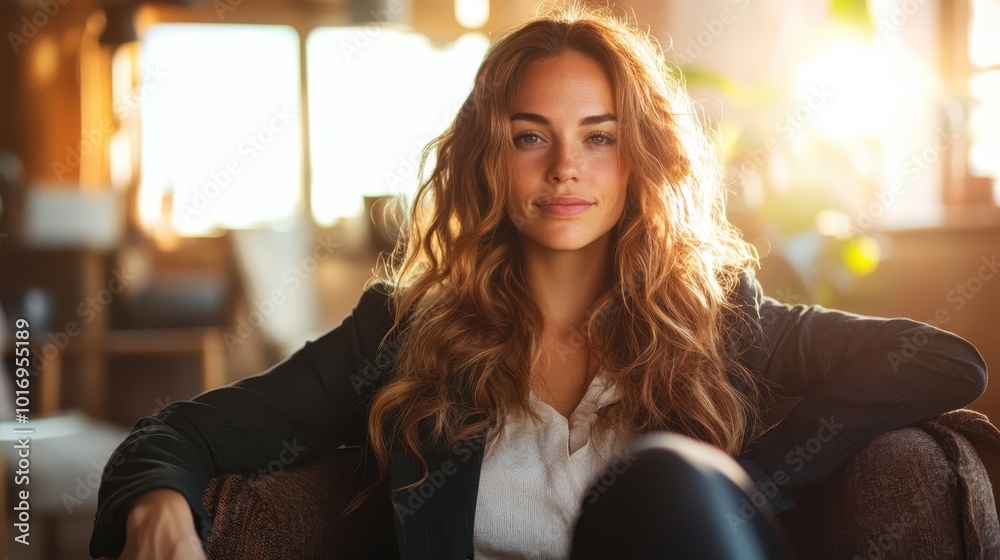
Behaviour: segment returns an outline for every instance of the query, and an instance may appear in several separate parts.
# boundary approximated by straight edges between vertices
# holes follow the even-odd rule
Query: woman
[[[104,474],[90,554],[142,558],[198,557],[211,525],[200,498],[208,479],[223,473],[254,474],[277,459],[286,466],[331,452],[341,445],[366,445],[392,490],[393,522],[390,557],[411,558],[781,558],[786,552],[770,517],[793,506],[798,491],[830,475],[884,431],[908,426],[971,403],[985,390],[985,365],[975,348],[960,338],[915,321],[866,317],[804,305],[789,307],[765,297],[751,273],[755,254],[726,221],[717,164],[683,88],[671,78],[658,49],[646,36],[603,12],[575,8],[530,20],[494,44],[481,65],[472,91],[450,128],[427,147],[437,151],[435,169],[414,198],[404,236],[385,277],[372,282],[343,323],[265,373],[207,393],[144,420],[117,450]],[[766,434],[760,418],[778,395],[802,398],[791,414]],[[891,358],[915,334],[927,342],[903,364]],[[814,438],[823,445],[804,456],[793,451]]]

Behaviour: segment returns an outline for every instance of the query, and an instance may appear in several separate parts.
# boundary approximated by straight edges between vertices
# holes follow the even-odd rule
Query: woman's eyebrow
[[[546,117],[533,113],[516,113],[510,116],[510,121],[521,120],[537,123],[542,125],[551,126],[551,122]],[[617,121],[616,115],[608,113],[598,115],[590,116],[580,119],[579,126],[587,126],[594,125],[609,121]]]

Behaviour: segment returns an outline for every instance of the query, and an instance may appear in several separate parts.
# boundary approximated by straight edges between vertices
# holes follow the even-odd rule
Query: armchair
[[[980,453],[1000,453],[1000,432],[980,413],[965,409],[948,413],[919,425],[883,434],[835,474],[800,497],[797,507],[776,517],[797,558],[813,560],[838,559],[1000,559],[1000,528],[991,482]],[[215,477],[206,488],[203,501],[214,522],[208,545],[210,559],[311,558],[371,558],[394,557],[393,536],[376,532],[392,525],[387,489],[380,487],[384,499],[372,500],[339,521],[338,515],[356,492],[370,483],[374,465],[358,469],[358,449],[344,449],[312,463],[252,480],[236,475]]]

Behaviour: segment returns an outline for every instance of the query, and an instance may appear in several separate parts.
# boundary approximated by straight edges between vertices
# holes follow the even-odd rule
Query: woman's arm
[[[183,495],[192,510],[198,533],[204,542],[210,531],[210,521],[202,505],[202,494],[208,481],[215,476],[232,473],[257,476],[329,453],[342,445],[362,445],[367,437],[367,403],[374,388],[381,383],[391,364],[375,360],[379,344],[393,323],[384,286],[378,284],[366,290],[352,312],[339,325],[263,373],[167,406],[163,411],[140,420],[107,462],[98,496],[98,510],[90,545],[91,556],[118,556],[123,548],[129,500],[157,488],[173,489]]]
[[[792,506],[799,490],[828,477],[883,433],[916,424],[973,402],[984,392],[987,382],[987,367],[976,348],[958,336],[917,321],[901,318],[885,319],[826,309],[820,306],[786,305],[763,295],[760,284],[748,274],[740,289],[745,308],[762,325],[757,348],[747,354],[751,370],[779,386],[789,396],[802,397],[789,415],[737,458],[755,481],[775,514]]]

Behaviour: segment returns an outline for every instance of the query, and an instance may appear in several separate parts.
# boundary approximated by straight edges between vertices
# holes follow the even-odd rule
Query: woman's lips
[[[556,216],[572,216],[579,215],[585,211],[594,204],[578,197],[551,197],[538,201],[536,204],[542,211],[548,214]]]

